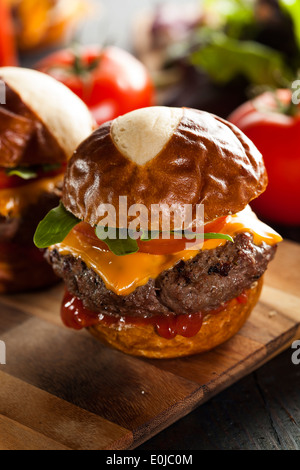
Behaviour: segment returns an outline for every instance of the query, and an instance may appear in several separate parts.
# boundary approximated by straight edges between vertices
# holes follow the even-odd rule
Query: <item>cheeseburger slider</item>
[[[181,108],[152,107],[134,111],[102,126],[80,145],[69,162],[64,182],[62,203],[41,222],[35,235],[35,243],[42,248],[49,247],[45,255],[57,274],[64,279],[66,290],[62,308],[62,316],[65,324],[76,329],[86,328],[101,341],[129,354],[158,358],[178,357],[206,351],[226,341],[241,328],[259,298],[262,286],[262,277],[274,255],[281,237],[258,219],[247,204],[266,189],[267,176],[261,155],[252,143],[233,125],[211,114],[197,110]],[[184,232],[178,222],[177,213],[184,212],[186,207],[193,208]],[[156,213],[154,229],[145,215]],[[164,223],[167,213],[170,217],[168,229]]]
[[[13,68],[0,68],[1,92],[0,119],[0,293],[30,290],[50,285],[57,280],[41,252],[33,245],[33,236],[39,221],[54,207],[59,203],[66,162],[72,155],[74,150],[92,131],[92,119],[86,106],[71,92],[64,86],[48,76],[36,71],[11,67]]]

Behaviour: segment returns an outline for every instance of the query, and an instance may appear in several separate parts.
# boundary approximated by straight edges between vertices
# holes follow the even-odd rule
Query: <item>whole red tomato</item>
[[[13,25],[9,5],[7,0],[0,0],[0,17],[1,21],[0,30],[0,66],[6,66],[17,65],[17,60],[15,44],[14,37]]]
[[[149,74],[144,65],[128,52],[119,48],[111,46],[102,49],[98,46],[86,46],[78,48],[62,50],[49,56],[37,65],[38,70],[49,74],[66,85],[86,103],[99,125],[126,113],[136,109],[153,105],[154,101],[154,87]]]
[[[254,143],[263,155],[269,179],[269,183],[265,192],[255,200],[251,204],[255,211],[264,218],[274,222],[289,225],[300,225],[300,147],[299,143],[300,133],[300,109],[292,104],[292,95],[290,90],[277,90],[276,93],[267,92],[241,106],[229,116],[229,120],[243,131]]]

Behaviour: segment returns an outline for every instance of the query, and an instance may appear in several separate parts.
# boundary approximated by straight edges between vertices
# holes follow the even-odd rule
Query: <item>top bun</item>
[[[152,204],[178,205],[182,207],[186,204],[204,204],[204,216],[205,222],[240,211],[252,200],[265,190],[267,183],[267,176],[261,154],[254,145],[237,127],[222,119],[207,112],[186,108],[151,107],[134,111],[103,125],[81,144],[69,162],[64,184],[63,205],[77,217],[93,226],[99,224],[104,215],[97,213],[97,208],[102,204],[112,203],[118,213],[120,195],[128,197],[128,207],[134,204],[143,204],[149,211]],[[171,229],[176,229],[175,225],[171,222]]]
[[[85,104],[71,91],[67,87],[46,74],[36,71],[28,69],[16,67],[2,67],[0,70],[0,79],[3,80],[8,87],[8,91],[12,92],[19,98],[18,111],[22,104],[26,111],[22,110],[22,117],[30,118],[30,121],[35,120],[43,125],[47,133],[60,149],[65,161],[70,158],[75,150],[81,142],[89,136],[93,130],[93,120],[91,114]],[[1,109],[8,114],[12,111],[4,105]],[[27,123],[20,122],[25,130],[31,126]],[[19,131],[16,123],[16,133]],[[14,95],[14,103],[17,102]],[[19,164],[28,162],[16,162]],[[29,112],[33,114],[28,116]]]

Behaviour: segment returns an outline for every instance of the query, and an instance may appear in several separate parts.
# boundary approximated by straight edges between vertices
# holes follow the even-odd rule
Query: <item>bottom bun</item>
[[[107,326],[98,325],[89,328],[90,333],[102,342],[115,348],[127,354],[152,358],[173,358],[186,356],[201,353],[212,349],[228,340],[239,331],[246,321],[258,300],[262,289],[263,281],[262,277],[259,281],[254,283],[250,289],[245,292],[246,303],[242,303],[235,299],[229,302],[221,312],[211,315],[207,315],[204,319],[201,329],[194,337],[186,338],[178,335],[174,338],[169,340],[161,337],[155,332],[153,325],[139,326],[135,326],[127,325],[123,327]]]
[[[43,252],[34,247],[29,247],[6,244],[5,248],[0,246],[0,294],[8,294],[28,292],[52,286],[60,281],[60,280],[54,273],[51,267],[44,258]]]

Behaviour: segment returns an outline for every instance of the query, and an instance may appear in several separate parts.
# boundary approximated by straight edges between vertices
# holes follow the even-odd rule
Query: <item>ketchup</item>
[[[204,318],[208,315],[217,314],[222,311],[228,306],[229,302],[222,304],[219,308],[205,313],[201,312],[190,314],[181,315],[166,317],[168,316],[156,316],[149,318],[138,318],[127,316],[123,316],[118,318],[94,312],[86,308],[81,300],[71,294],[66,290],[62,304],[61,311],[61,316],[64,324],[68,327],[78,330],[96,325],[113,326],[128,324],[136,327],[138,326],[153,325],[155,330],[158,335],[166,339],[172,339],[179,335],[188,338],[195,336],[201,329]],[[245,292],[235,300],[244,304],[247,300],[247,295]]]
[[[235,299],[239,302],[237,303],[246,304],[248,300],[248,296],[246,292],[243,293]]]
[[[166,339],[173,339],[177,334],[187,338],[195,336],[200,330],[203,322],[203,313],[195,313],[188,315],[179,315],[175,317],[155,317],[148,319],[154,326],[156,333],[160,336]]]

